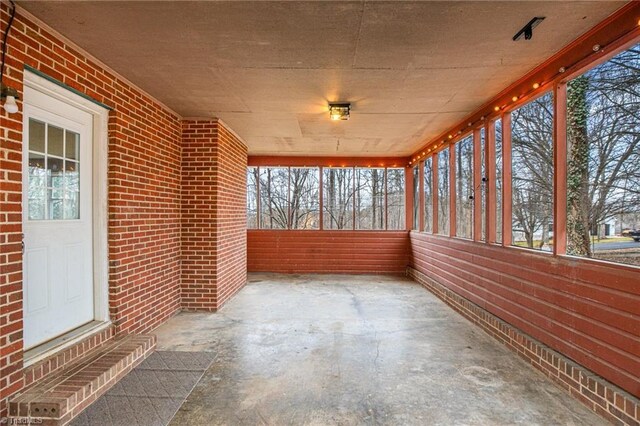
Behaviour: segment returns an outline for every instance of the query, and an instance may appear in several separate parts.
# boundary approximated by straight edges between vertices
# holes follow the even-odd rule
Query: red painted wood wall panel
[[[407,231],[318,231],[308,230],[300,231],[288,230],[284,231],[270,230],[247,230],[247,260],[249,272],[312,273],[372,273],[389,274],[404,273],[409,260],[409,240]]]
[[[412,232],[409,237],[411,246],[410,261],[411,266],[507,322],[636,396],[640,396],[640,276],[637,269],[568,257],[562,257],[515,248],[507,248],[429,234]]]

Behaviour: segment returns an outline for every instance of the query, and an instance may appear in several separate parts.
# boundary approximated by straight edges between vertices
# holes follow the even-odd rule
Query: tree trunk
[[[589,146],[587,123],[589,111],[586,98],[589,82],[587,76],[583,75],[573,80],[568,84],[567,99],[567,140],[568,144],[567,179],[567,252],[574,255],[592,257],[589,234],[589,201],[588,186]]]

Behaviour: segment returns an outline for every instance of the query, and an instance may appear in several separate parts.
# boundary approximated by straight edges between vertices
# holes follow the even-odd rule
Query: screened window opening
[[[479,145],[480,151],[480,172],[481,182],[477,183],[478,187],[474,190],[475,196],[481,196],[481,222],[480,239],[485,242],[487,237],[486,224],[487,192],[487,170],[485,146],[486,144],[485,129],[483,128],[480,132],[480,141]]]
[[[294,167],[248,166],[247,171],[247,229],[300,230],[405,230],[405,172],[404,168],[324,167]]]
[[[259,176],[257,167],[248,167],[247,170],[247,229],[254,229],[258,228],[258,186]]]
[[[419,166],[415,166],[412,171],[413,175],[413,219],[412,230],[419,230],[419,225],[420,213],[419,209],[420,203],[420,195],[419,190],[420,186],[419,173]]]
[[[473,199],[474,195],[473,178],[473,136],[468,136],[455,144],[456,154],[455,158],[456,164],[456,236],[464,238],[472,238],[473,230]]]
[[[424,232],[432,232],[433,222],[433,172],[432,157],[427,157],[424,162]]]
[[[502,176],[503,164],[502,141],[502,119],[495,120],[495,162],[496,166],[495,175],[496,177],[495,188],[496,208],[495,214],[496,220],[496,243],[502,243],[502,204],[503,182]]]
[[[449,216],[449,210],[450,206],[449,195],[450,185],[449,178],[449,148],[447,148],[438,153],[438,234],[443,235],[450,235]]]
[[[356,168],[356,229],[371,230],[381,230],[385,229],[386,212],[385,193],[385,168]]]
[[[324,229],[333,229],[337,230],[348,229],[353,229],[354,203],[355,188],[354,181],[354,168],[325,168],[323,171],[323,202],[324,208],[323,213]]]
[[[512,243],[517,246],[547,251],[551,251],[553,219],[553,179],[554,175],[553,152],[553,93],[548,93],[516,109],[512,115]]]
[[[387,168],[387,198],[388,202],[387,215],[387,230],[406,230],[405,197],[405,170],[402,168]]]
[[[640,46],[636,45],[570,81],[567,87],[567,254],[635,265],[640,264]]]
[[[290,172],[289,197],[290,203],[289,215],[290,214],[288,223],[290,229],[319,229],[319,203],[319,169],[316,167],[295,168],[291,167]]]
[[[288,225],[289,168],[265,167],[259,169],[260,207],[261,216],[260,221],[260,227],[266,229],[287,229]]]

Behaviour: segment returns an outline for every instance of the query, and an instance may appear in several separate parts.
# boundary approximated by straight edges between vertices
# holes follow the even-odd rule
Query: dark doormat
[[[215,358],[215,354],[210,352],[156,351],[129,373],[71,422],[72,426],[164,426],[168,424],[191,391]]]

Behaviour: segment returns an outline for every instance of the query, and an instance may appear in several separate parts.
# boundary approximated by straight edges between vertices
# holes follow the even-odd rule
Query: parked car
[[[640,242],[640,230],[633,230],[627,232],[626,235],[632,238],[636,242]]]

